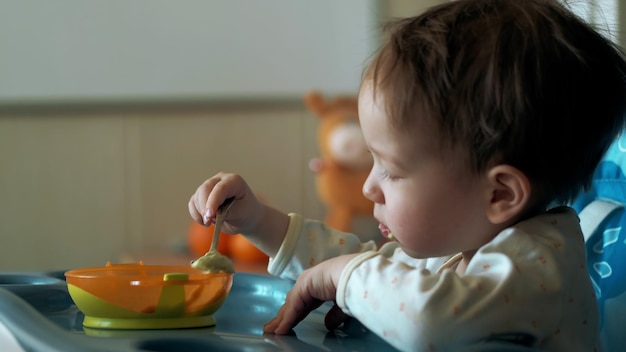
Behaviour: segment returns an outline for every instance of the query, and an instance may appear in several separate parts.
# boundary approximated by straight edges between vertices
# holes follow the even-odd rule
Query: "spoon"
[[[223,204],[219,206],[217,211],[214,229],[214,233],[209,251],[201,257],[191,262],[191,267],[210,273],[217,273],[221,272],[230,273],[234,273],[234,266],[232,261],[227,257],[218,252],[217,250],[221,227],[226,216],[236,197],[232,197],[225,200]]]

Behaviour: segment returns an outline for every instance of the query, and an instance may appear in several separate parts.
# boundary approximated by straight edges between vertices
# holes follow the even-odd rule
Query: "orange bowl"
[[[113,265],[107,262],[107,266],[71,270],[65,273],[69,292],[77,307],[85,314],[84,326],[94,328],[127,329],[164,329],[208,326],[215,325],[214,314],[224,302],[231,289],[233,273],[207,273],[187,266],[160,266],[137,264],[121,264]]]

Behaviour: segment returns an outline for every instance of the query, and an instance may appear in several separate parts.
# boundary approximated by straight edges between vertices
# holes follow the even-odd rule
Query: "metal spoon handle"
[[[214,232],[209,252],[217,251],[219,239],[220,234],[222,225],[227,213],[232,205],[236,197],[230,197],[223,202],[220,206],[217,211],[216,219],[214,228]]]
[[[223,221],[223,217],[219,215],[217,215],[215,224],[214,229],[214,231],[211,244],[209,251],[210,252],[216,251],[218,246],[219,238],[222,225]]]

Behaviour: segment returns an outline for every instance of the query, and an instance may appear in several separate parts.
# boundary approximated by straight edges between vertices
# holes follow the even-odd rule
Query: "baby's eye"
[[[392,175],[389,175],[388,178],[390,181],[396,181],[400,180],[400,177]]]
[[[381,178],[384,179],[391,180],[389,181],[394,181],[399,179],[400,178],[396,176],[391,174],[387,171],[386,170],[382,170],[381,174]]]

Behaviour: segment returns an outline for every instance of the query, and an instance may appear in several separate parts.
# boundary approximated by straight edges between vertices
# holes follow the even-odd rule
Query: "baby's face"
[[[434,132],[416,127],[414,132],[401,134],[393,131],[388,123],[388,117],[384,108],[384,96],[373,97],[371,83],[362,86],[359,96],[359,117],[365,140],[374,158],[374,164],[363,189],[364,195],[375,203],[374,216],[381,224],[381,229],[390,231],[408,255],[419,258],[447,255],[477,249],[493,237],[485,213],[490,195],[486,190],[487,184],[483,177],[472,174],[458,157],[441,157],[450,153],[441,153]]]

